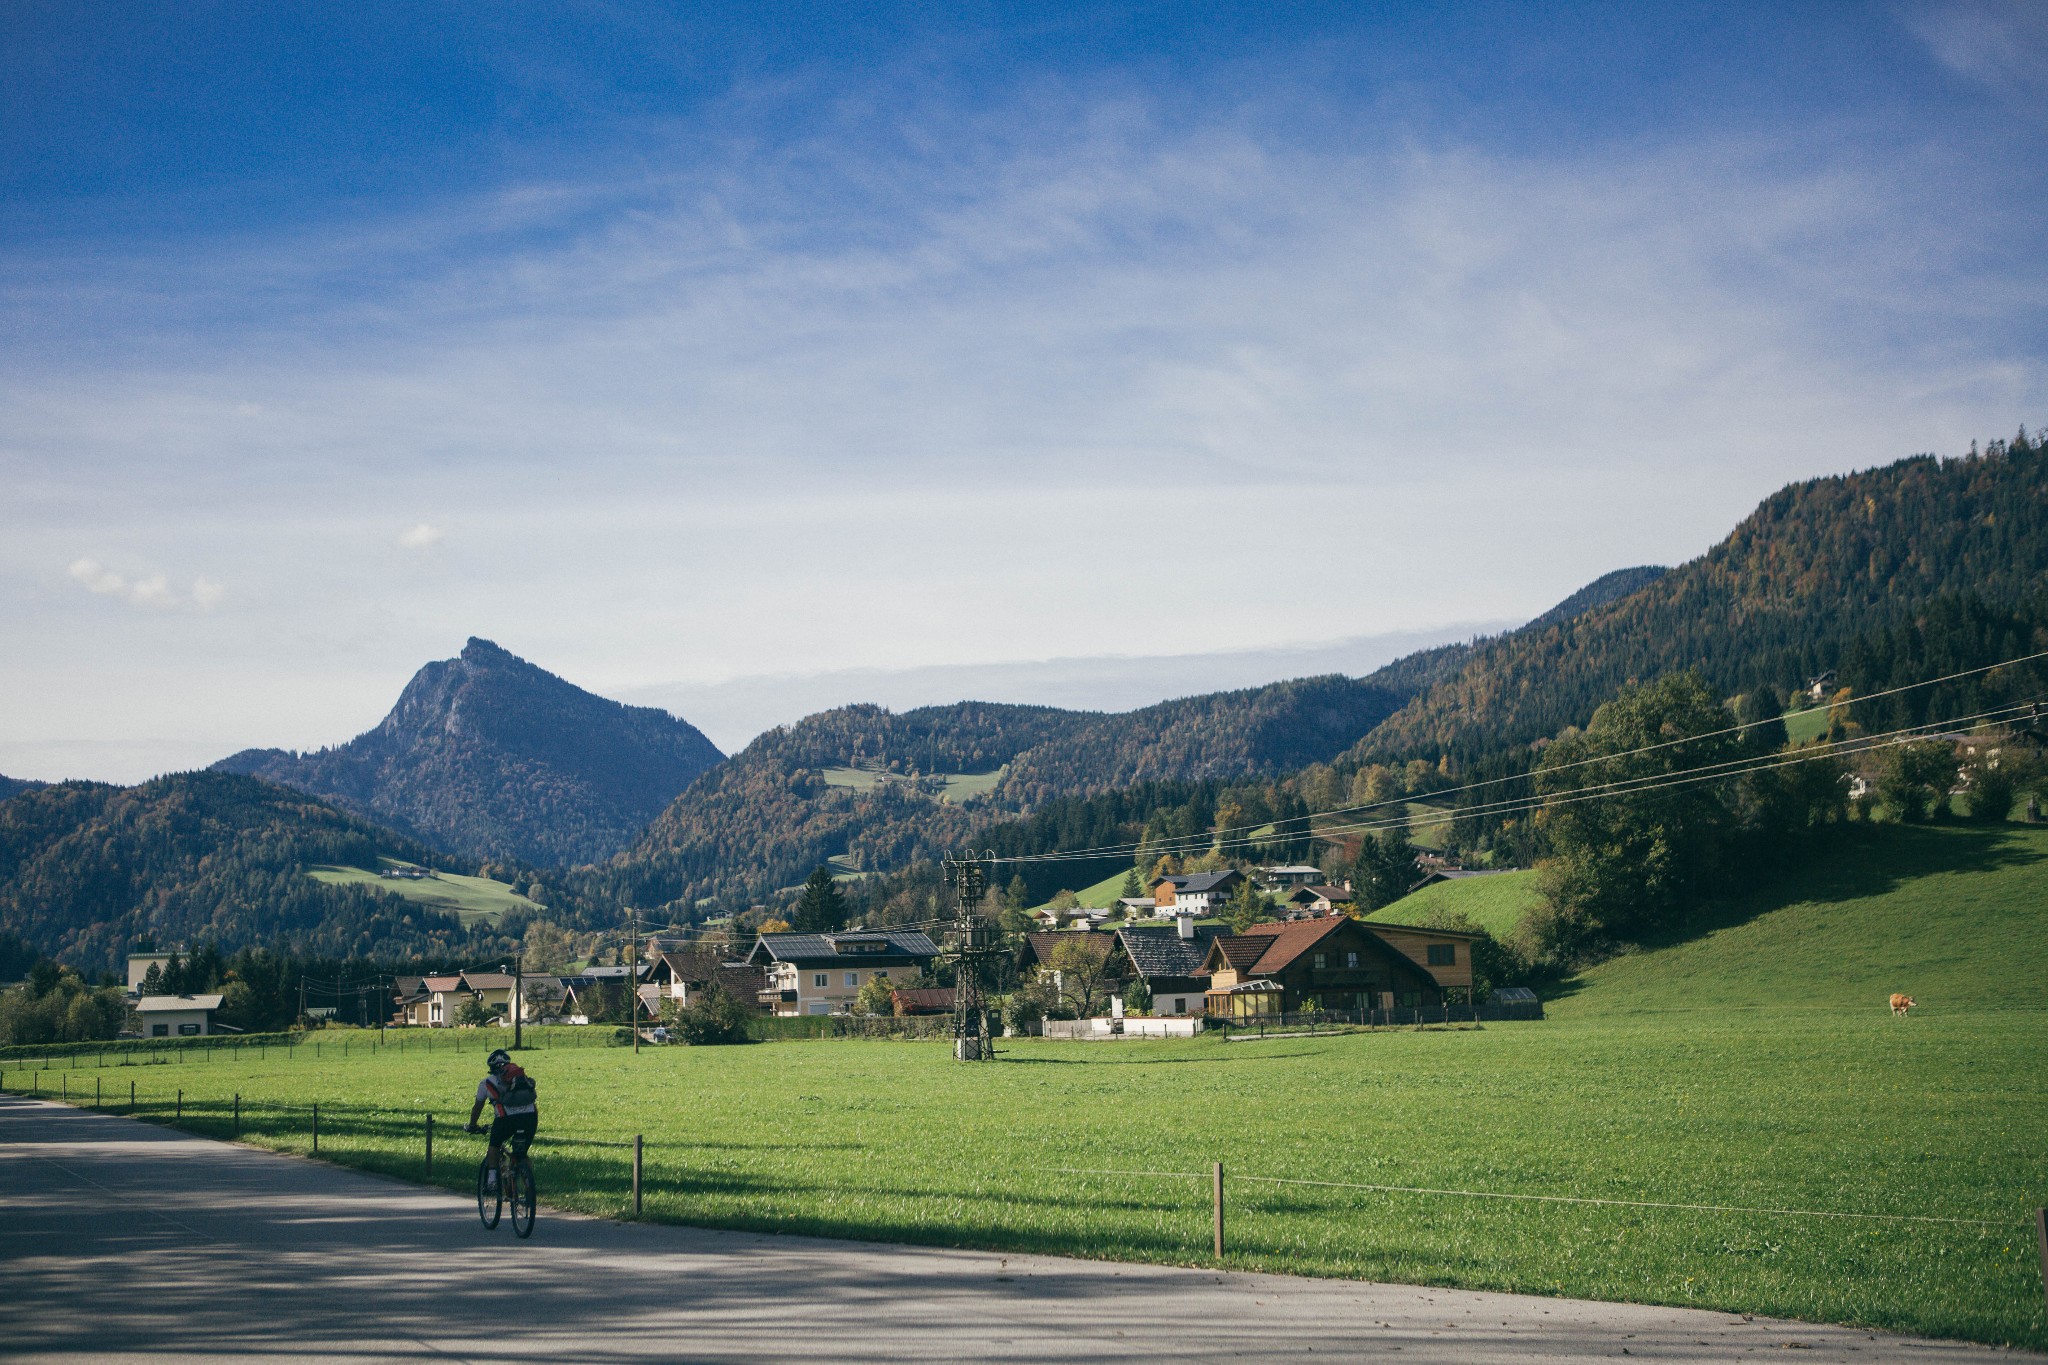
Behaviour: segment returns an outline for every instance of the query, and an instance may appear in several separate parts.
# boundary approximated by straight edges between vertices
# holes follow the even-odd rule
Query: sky
[[[72,5],[23,1],[0,15],[0,774],[131,782],[257,745],[313,749],[374,725],[416,668],[478,634],[603,695],[719,710],[718,742],[834,702],[987,699],[1123,706],[1244,672],[1387,642],[1453,639],[1533,615],[1611,568],[1693,558],[1783,483],[1981,442],[2048,419],[2048,6],[1973,0],[1891,5],[825,4],[440,3]]]

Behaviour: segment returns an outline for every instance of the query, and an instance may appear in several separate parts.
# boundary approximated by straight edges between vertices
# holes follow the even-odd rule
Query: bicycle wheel
[[[511,1210],[513,1229],[519,1238],[530,1237],[534,1226],[537,1197],[531,1161],[521,1158],[516,1164],[512,1177]]]
[[[490,1180],[491,1164],[487,1157],[478,1167],[476,1182],[477,1206],[481,1222],[486,1230],[495,1230],[500,1220],[503,1198],[503,1191]]]

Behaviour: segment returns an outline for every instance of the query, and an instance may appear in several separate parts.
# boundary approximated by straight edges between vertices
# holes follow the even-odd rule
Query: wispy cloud
[[[444,538],[444,530],[427,523],[418,523],[402,531],[397,538],[398,545],[409,550],[425,550],[437,544]]]
[[[224,594],[222,585],[203,576],[195,578],[188,594],[182,594],[173,588],[167,575],[160,572],[132,578],[108,569],[92,558],[78,558],[68,567],[69,576],[93,594],[118,598],[138,606],[162,609],[170,609],[188,605],[207,611],[219,604]]]

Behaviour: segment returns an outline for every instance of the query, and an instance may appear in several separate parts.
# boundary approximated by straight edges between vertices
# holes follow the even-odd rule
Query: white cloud
[[[441,541],[444,537],[444,530],[426,523],[419,523],[401,532],[398,538],[398,544],[405,549],[418,550],[429,548]]]
[[[94,594],[117,597],[134,605],[162,609],[190,605],[209,611],[221,601],[224,592],[220,584],[203,576],[195,579],[189,596],[180,595],[171,585],[168,575],[161,572],[133,579],[104,567],[96,560],[88,557],[75,560],[68,568],[69,576]]]

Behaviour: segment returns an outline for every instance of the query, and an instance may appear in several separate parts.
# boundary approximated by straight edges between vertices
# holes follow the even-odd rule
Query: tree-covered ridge
[[[417,673],[379,726],[347,744],[303,756],[279,750],[247,750],[214,765],[221,770],[255,775],[320,795],[460,855],[550,866],[595,861],[623,849],[696,777],[722,760],[719,752],[696,728],[658,709],[627,706],[586,692],[486,641],[472,638],[458,658],[429,663]]]
[[[1059,795],[1084,794],[1140,782],[1221,779],[1293,769],[1336,755],[1400,707],[1407,695],[1368,680],[1333,675],[1171,700],[1135,711],[1099,717],[1072,734],[1022,754],[1013,763],[996,793],[1009,807],[1022,809]]]
[[[253,778],[215,772],[168,775],[129,789],[79,781],[29,791],[0,804],[0,928],[73,965],[94,969],[113,967],[142,937],[165,943],[212,941],[229,950],[253,944],[332,957],[403,954],[460,956],[465,948],[485,949],[487,935],[473,936],[451,917],[369,889],[322,886],[303,874],[314,863],[376,866],[379,855],[423,863],[434,860],[431,849],[303,794]]]
[[[840,708],[764,734],[726,764],[702,777],[661,815],[634,850],[578,882],[585,892],[644,905],[755,900],[796,884],[827,858],[840,857],[859,871],[895,869],[960,848],[991,822],[1010,819],[1047,801],[1142,782],[1223,780],[1283,771],[1338,753],[1401,703],[1401,695],[1369,681],[1327,677],[1181,699],[1126,713],[1106,714],[971,702],[894,714],[871,704]],[[885,782],[863,790],[828,783],[824,770],[858,764],[902,775],[990,771],[1007,764],[1010,772],[987,797],[965,806],[944,802],[914,781]]]
[[[1587,721],[1594,707],[1629,683],[1692,668],[1727,694],[1781,681],[1775,674],[1798,660],[1833,668],[1830,656],[1858,636],[1908,621],[1929,602],[1947,595],[2006,608],[2048,587],[2048,452],[2023,432],[2010,443],[1995,442],[1986,453],[1948,461],[1924,455],[1868,471],[1793,485],[1770,497],[1719,546],[1627,596],[1568,620],[1483,642],[1463,669],[1410,703],[1358,746],[1351,758],[1361,762],[1491,754]]]
[[[0,775],[0,801],[24,791],[38,789],[48,784],[26,779],[18,779]]]

